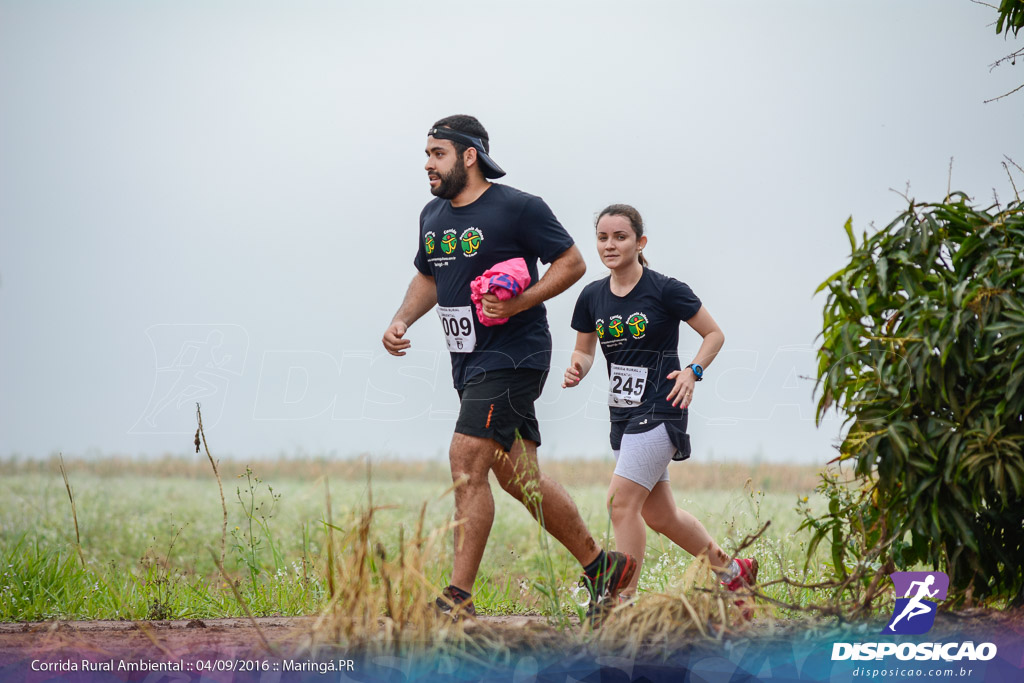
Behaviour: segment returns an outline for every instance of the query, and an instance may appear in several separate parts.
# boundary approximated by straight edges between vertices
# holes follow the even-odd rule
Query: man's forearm
[[[402,322],[408,327],[421,317],[437,303],[437,297],[436,284],[433,278],[417,272],[410,283],[402,303],[392,320]]]
[[[573,245],[554,261],[542,277],[533,285],[527,289],[518,297],[520,306],[524,310],[531,308],[565,291],[582,277],[586,270],[585,262],[577,247]]]

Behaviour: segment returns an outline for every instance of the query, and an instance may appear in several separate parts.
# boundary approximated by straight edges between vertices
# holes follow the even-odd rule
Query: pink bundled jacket
[[[523,258],[514,258],[494,265],[471,282],[471,299],[475,306],[477,318],[484,326],[493,326],[506,323],[509,318],[491,318],[484,315],[482,311],[482,299],[484,294],[490,293],[495,295],[499,300],[504,301],[519,295],[530,285],[531,280],[526,262]]]

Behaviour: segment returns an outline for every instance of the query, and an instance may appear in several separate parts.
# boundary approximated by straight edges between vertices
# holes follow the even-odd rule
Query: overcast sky
[[[403,359],[388,357],[379,341],[412,275],[420,208],[431,198],[422,164],[426,130],[434,120],[452,113],[474,113],[490,131],[492,156],[509,174],[501,181],[544,198],[581,247],[589,266],[583,280],[549,304],[556,368],[541,400],[542,457],[609,454],[601,366],[576,390],[562,392],[558,380],[576,336],[568,322],[583,284],[604,275],[592,238],[595,212],[613,201],[637,205],[648,224],[651,266],[690,284],[725,332],[727,345],[697,389],[690,416],[695,458],[704,461],[751,459],[823,463],[832,457],[841,418],[814,425],[815,352],[824,298],[813,291],[849,254],[843,223],[852,214],[857,233],[890,222],[906,204],[890,187],[925,201],[939,201],[951,182],[984,206],[1013,194],[1001,162],[1005,153],[1024,165],[1024,93],[984,105],[1024,80],[1021,67],[988,67],[1014,48],[994,31],[995,10],[966,1],[530,3],[316,2],[0,2],[0,456],[189,453],[198,399],[214,455],[244,458],[320,453],[444,458],[458,407],[440,325],[431,313],[410,329],[413,352]],[[700,338],[683,326],[681,354],[695,352]]]

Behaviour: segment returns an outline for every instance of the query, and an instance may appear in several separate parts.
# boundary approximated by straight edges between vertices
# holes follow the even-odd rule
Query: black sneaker
[[[442,592],[441,597],[437,598],[435,602],[435,607],[438,612],[451,616],[455,621],[461,617],[474,617],[476,614],[474,605],[471,598],[463,598],[461,594],[458,590],[453,590],[454,586],[449,585]]]
[[[598,628],[612,611],[618,608],[629,608],[636,604],[632,599],[619,595],[619,596],[598,601],[591,600],[585,618],[592,628]]]
[[[636,560],[630,555],[616,551],[606,552],[606,567],[599,571],[596,577],[592,580],[584,574],[581,580],[582,584],[590,590],[591,598],[586,617],[596,627],[619,602],[617,598],[620,592],[628,586],[638,566]]]

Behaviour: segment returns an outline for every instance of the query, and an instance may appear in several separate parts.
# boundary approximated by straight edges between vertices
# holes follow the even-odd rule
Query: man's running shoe
[[[462,592],[453,586],[449,585],[442,592],[442,596],[436,599],[435,607],[440,613],[448,615],[456,620],[462,617],[473,617],[476,615],[475,608],[471,598],[463,597]]]
[[[726,582],[722,582],[726,589],[734,592],[743,588],[752,588],[756,583],[759,565],[757,560],[753,558],[738,558],[734,560],[740,568],[738,575],[730,581]],[[752,616],[751,610],[748,608],[742,611],[744,619],[750,620]],[[736,600],[735,605],[742,608],[744,604],[744,600]]]
[[[616,551],[606,552],[606,566],[600,570],[593,579],[584,574],[581,580],[584,586],[588,588],[591,596],[586,618],[594,626],[598,626],[611,609],[618,605],[618,594],[629,585],[638,565],[635,559],[630,555]]]

